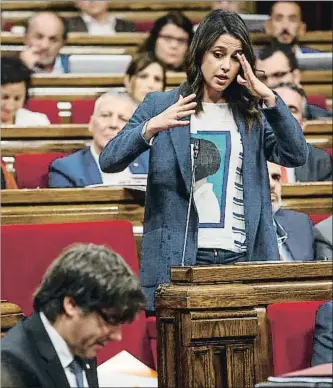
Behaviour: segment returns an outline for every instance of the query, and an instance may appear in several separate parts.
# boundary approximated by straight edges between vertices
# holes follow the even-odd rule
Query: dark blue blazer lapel
[[[82,156],[84,168],[84,176],[86,176],[86,185],[98,184],[102,184],[102,179],[100,171],[91,153],[90,148],[91,147],[86,147],[83,151]]]
[[[259,128],[255,125],[250,132],[247,128],[243,118],[235,113],[234,118],[241,136],[241,140],[243,145],[243,184],[244,206],[244,216],[247,233],[247,246],[248,254],[251,255],[253,251],[255,241],[261,213],[261,189],[257,187],[257,183],[261,184],[261,182],[256,182],[256,174],[260,165],[256,159],[260,156],[257,152],[260,148],[260,139]]]
[[[186,185],[189,194],[191,189],[191,184],[192,166],[191,159],[190,136],[190,127],[188,124],[187,126],[177,127],[169,129],[169,131],[179,165],[181,173]]]

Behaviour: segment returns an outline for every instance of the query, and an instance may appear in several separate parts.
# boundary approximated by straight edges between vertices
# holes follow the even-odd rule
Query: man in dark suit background
[[[141,155],[123,171],[118,173],[110,174],[103,173],[100,168],[98,158],[101,151],[111,139],[113,139],[125,125],[134,112],[135,106],[133,102],[127,97],[108,92],[98,98],[95,103],[94,111],[89,124],[89,130],[92,134],[93,138],[91,145],[68,156],[53,161],[49,169],[49,188],[83,187],[96,184],[105,184],[107,185],[118,184],[122,181],[128,181],[136,174],[147,174],[149,153],[147,152]]]
[[[311,366],[328,363],[332,363],[333,359],[333,353],[332,355],[333,347],[332,320],[333,309],[332,306],[332,299],[319,307],[316,316],[314,339],[312,358]]]
[[[273,222],[275,226],[279,252],[282,261],[309,261],[314,259],[314,239],[312,223],[307,214],[287,209],[281,209],[282,202],[281,193],[282,193],[281,176],[281,166],[267,161],[270,184],[271,199],[273,215]]]
[[[1,386],[9,387],[35,387],[42,388],[75,387],[98,387],[97,371],[95,358],[98,351],[109,342],[121,340],[121,327],[123,323],[129,323],[135,319],[138,312],[144,308],[145,299],[138,280],[129,267],[119,255],[102,246],[91,244],[76,244],[64,251],[49,267],[34,297],[34,313],[11,329],[1,341]]]
[[[300,182],[325,181],[332,181],[332,162],[329,154],[325,151],[310,144],[308,144],[309,152],[307,162],[302,166],[297,167],[293,169],[287,169],[287,183]],[[291,83],[282,83],[277,85],[273,88],[279,95],[291,111],[293,115],[302,127],[305,125],[305,113],[307,102],[303,89],[296,85]]]
[[[94,35],[108,35],[120,32],[135,32],[135,26],[132,22],[120,19],[109,13],[108,8],[108,1],[93,1],[76,1],[75,5],[81,12],[80,16],[74,17],[68,19],[68,27],[70,32],[85,32]]]

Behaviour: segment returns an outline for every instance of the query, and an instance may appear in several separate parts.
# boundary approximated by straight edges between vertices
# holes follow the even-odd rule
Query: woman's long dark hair
[[[144,52],[148,52],[155,56],[155,50],[156,42],[163,27],[168,24],[173,24],[178,27],[184,30],[188,35],[189,40],[188,41],[190,46],[193,36],[193,25],[190,19],[185,15],[179,11],[173,11],[175,12],[170,12],[164,16],[161,17],[156,20],[152,28],[148,37],[139,48],[138,51],[140,53]],[[179,67],[181,68],[184,66],[182,65]]]
[[[252,69],[255,73],[255,55],[250,40],[249,33],[245,24],[241,17],[237,14],[232,12],[219,9],[210,12],[204,20],[200,23],[192,41],[188,58],[187,75],[187,83],[183,85],[182,89],[186,93],[196,93],[197,112],[202,111],[202,104],[204,89],[204,80],[201,68],[203,56],[213,46],[215,42],[222,34],[228,34],[242,42],[242,50]],[[234,115],[239,113],[244,119],[250,128],[255,120],[260,122],[260,114],[258,110],[259,99],[251,94],[245,86],[238,84],[236,76],[233,81],[223,93],[223,97],[230,106]]]

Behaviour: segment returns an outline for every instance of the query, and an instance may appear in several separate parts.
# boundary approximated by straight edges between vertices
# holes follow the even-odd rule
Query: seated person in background
[[[332,363],[333,340],[332,329],[332,315],[333,311],[332,306],[332,300],[330,300],[321,305],[317,311],[316,318],[314,338],[312,358],[311,365],[314,366],[327,363]]]
[[[122,324],[132,322],[144,307],[145,299],[138,280],[124,260],[117,254],[102,246],[91,244],[76,244],[63,251],[47,270],[34,296],[34,313],[11,329],[1,341],[1,387],[98,387],[96,356],[99,350],[111,341],[121,341]],[[4,375],[6,380],[2,380]]]
[[[317,181],[332,181],[332,162],[329,154],[325,151],[310,144],[308,144],[309,152],[307,162],[302,166],[293,168],[282,167],[283,175],[282,183],[306,182]],[[307,104],[306,96],[302,88],[292,83],[282,83],[273,88],[289,108],[291,112],[303,129],[306,122],[304,116]]]
[[[108,1],[97,1],[76,1],[75,5],[81,12],[80,16],[67,19],[69,32],[81,32],[88,33],[92,35],[110,35],[119,32],[135,32],[135,25],[131,22],[117,18],[108,12]]]
[[[180,12],[171,12],[166,15],[156,20],[147,39],[143,43],[139,49],[139,52],[148,52],[166,66],[168,70],[177,71],[185,71],[185,63],[188,52],[193,36],[193,26],[190,19]]]
[[[222,9],[226,11],[230,11],[234,12],[239,13],[240,7],[240,1],[221,0],[214,0],[216,1],[212,1],[212,5],[211,7],[213,10],[218,9]]]
[[[301,73],[297,59],[290,47],[281,45],[274,46],[269,46],[260,52],[256,65],[258,72],[258,76],[268,87],[272,88],[282,82],[291,82],[297,84],[301,84]],[[307,104],[306,115],[306,119],[317,119],[329,117],[332,117],[332,112],[328,111],[323,108],[313,105]]]
[[[148,153],[142,154],[122,172],[110,174],[101,172],[98,159],[101,151],[107,144],[110,140],[114,138],[125,125],[134,113],[135,107],[131,100],[124,96],[115,95],[111,92],[108,92],[98,98],[95,103],[94,111],[89,124],[89,130],[92,134],[93,138],[91,145],[68,156],[53,161],[49,170],[49,188],[82,187],[95,184],[116,184],[124,180],[128,180],[135,174],[147,174],[148,170]]]
[[[155,91],[164,91],[166,86],[166,71],[163,65],[160,63],[152,56],[148,53],[143,53],[133,58],[126,72],[124,83],[127,93],[136,105],[139,105],[144,99],[147,93]]]
[[[27,102],[29,95],[29,89],[31,82],[31,72],[19,58],[11,57],[5,57],[1,59],[1,124],[9,125],[34,126],[46,125],[50,124],[49,120],[45,114],[30,111],[22,107]]]
[[[5,161],[4,163],[1,159],[1,189],[18,189],[16,182],[14,178],[7,169],[6,166]]]
[[[278,165],[273,163],[267,162],[270,185],[271,199],[273,215],[273,221],[276,229],[279,253],[282,261],[309,261],[314,259],[314,241],[312,223],[307,214],[286,209],[281,209],[282,201],[281,194],[282,190],[281,179],[281,167]]]
[[[270,19],[266,21],[265,26],[266,34],[272,37],[272,44],[278,43],[290,46],[296,55],[300,53],[314,53],[319,51],[317,50],[306,47],[300,47],[298,43],[300,37],[306,33],[306,25],[302,20],[302,11],[300,5],[293,1],[277,1],[273,3],[271,10]]]
[[[66,42],[67,38],[67,24],[63,19],[53,12],[40,12],[32,16],[28,21],[27,27],[24,39],[25,48],[20,55],[21,60],[32,70],[37,73],[69,73],[69,67],[68,56],[60,55],[60,51]]]
[[[315,251],[317,259],[328,259],[333,260],[333,245],[332,236],[333,232],[332,227],[333,220],[331,216],[322,221],[315,225],[314,229],[315,243]]]

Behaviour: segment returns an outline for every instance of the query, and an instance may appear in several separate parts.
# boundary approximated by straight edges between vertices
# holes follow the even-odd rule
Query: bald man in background
[[[148,170],[148,153],[146,152],[140,156],[123,171],[110,174],[101,172],[98,159],[102,150],[122,129],[134,113],[135,107],[134,103],[126,97],[109,92],[103,95],[96,100],[93,114],[89,123],[89,130],[92,134],[93,139],[91,145],[66,157],[57,159],[50,164],[49,175],[49,188],[83,187],[98,184],[104,184],[108,185],[119,184],[132,178],[134,174],[147,174]]]
[[[52,12],[40,12],[31,17],[28,21],[26,32],[24,38],[24,43],[26,47],[20,54],[20,58],[28,68],[37,73],[68,73],[70,70],[67,56],[59,54],[66,42],[68,32],[66,22],[56,14]]]

